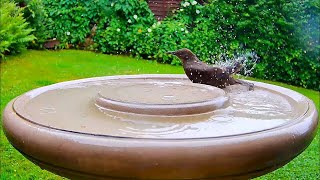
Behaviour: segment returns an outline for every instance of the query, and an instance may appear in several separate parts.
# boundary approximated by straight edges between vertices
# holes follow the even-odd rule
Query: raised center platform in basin
[[[95,100],[97,105],[102,108],[127,113],[143,114],[148,115],[169,116],[188,115],[212,112],[216,109],[221,108],[227,104],[229,98],[223,90],[212,86],[205,86],[188,82],[180,82],[173,80],[169,80],[161,81],[156,79],[152,82],[137,81],[137,79],[128,79],[125,81],[120,82],[115,85],[108,85],[100,90]]]

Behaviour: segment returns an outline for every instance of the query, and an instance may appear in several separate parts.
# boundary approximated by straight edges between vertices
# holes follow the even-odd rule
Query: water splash
[[[221,67],[235,66],[233,65],[238,62],[242,64],[242,68],[240,72],[239,73],[245,76],[251,76],[257,64],[259,59],[260,59],[258,55],[254,52],[245,52],[247,53],[243,53],[234,55],[234,57],[230,58],[224,55],[220,55],[220,60],[216,61],[215,61],[214,65]]]

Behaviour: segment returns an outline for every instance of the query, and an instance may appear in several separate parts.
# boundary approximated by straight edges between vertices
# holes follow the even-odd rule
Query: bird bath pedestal
[[[12,100],[7,106],[4,112],[4,131],[10,143],[26,157],[39,166],[50,171],[65,177],[77,179],[226,179],[244,179],[260,176],[276,169],[287,163],[303,151],[311,142],[315,134],[318,120],[318,116],[313,102],[304,96],[291,90],[268,84],[255,82],[255,91],[248,91],[240,85],[229,86],[224,90],[210,86],[191,83],[185,75],[136,75],[132,76],[115,76],[85,79],[60,83],[32,90]]]

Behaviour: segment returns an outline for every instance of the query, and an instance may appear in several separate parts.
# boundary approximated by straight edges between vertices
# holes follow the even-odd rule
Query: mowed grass
[[[92,77],[129,74],[179,74],[183,73],[182,67],[159,64],[153,61],[139,60],[124,56],[117,56],[98,54],[91,52],[71,50],[55,51],[35,51],[27,51],[17,56],[11,56],[1,62],[1,113],[8,102],[15,97],[35,88],[64,81]],[[53,174],[40,168],[29,161],[10,145],[2,131],[2,120],[0,124],[1,132],[1,144],[0,151],[1,155],[0,159],[1,163],[0,175],[2,179],[62,179],[62,177]],[[309,147],[301,154],[292,161],[283,167],[267,175],[257,178],[261,179],[319,179],[320,175],[319,132]],[[305,95],[314,101],[319,111],[319,92],[287,85],[281,83],[269,82],[295,90]]]

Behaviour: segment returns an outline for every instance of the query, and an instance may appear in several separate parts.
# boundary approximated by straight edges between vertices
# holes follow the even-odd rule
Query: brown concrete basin
[[[310,143],[315,135],[318,121],[318,114],[312,101],[300,94],[288,89],[268,84],[255,82],[255,91],[248,91],[244,86],[238,85],[229,86],[224,90],[210,86],[191,83],[185,75],[133,75],[131,76],[115,76],[85,79],[60,83],[32,90],[14,99],[6,106],[3,117],[4,131],[11,144],[25,156],[39,166],[62,176],[74,179],[171,179],[245,179],[260,176],[283,166],[302,152]]]

